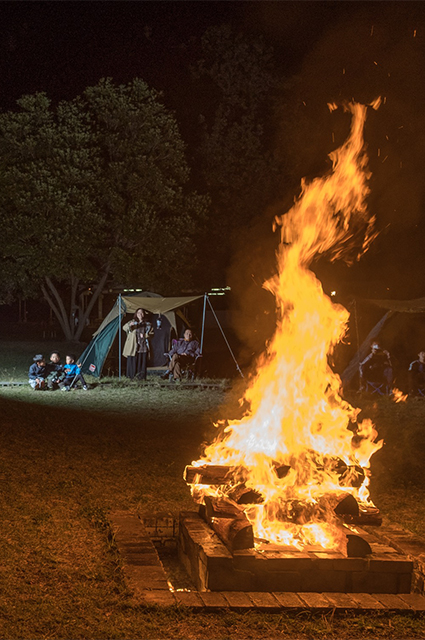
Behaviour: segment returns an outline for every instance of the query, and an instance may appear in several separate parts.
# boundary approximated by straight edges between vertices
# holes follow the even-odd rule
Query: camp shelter
[[[90,374],[96,377],[100,376],[103,365],[118,332],[121,343],[121,332],[119,328],[126,314],[134,314],[139,307],[148,311],[153,316],[153,320],[161,319],[161,331],[166,333],[164,341],[168,348],[172,329],[177,335],[177,313],[184,319],[184,317],[179,310],[186,305],[204,296],[195,296],[163,297],[158,294],[146,292],[126,296],[119,295],[113,307],[94,334],[92,339],[80,358],[82,372]],[[150,366],[161,366],[164,362],[158,363],[150,362]],[[160,334],[157,329],[157,336]],[[120,344],[120,354],[122,349]]]
[[[359,372],[359,364],[369,354],[372,341],[383,338],[384,327],[388,326],[388,321],[396,317],[402,318],[406,313],[410,318],[416,314],[419,316],[425,312],[425,297],[412,300],[362,300],[361,302],[365,304],[369,304],[385,310],[384,314],[369,332],[364,340],[358,345],[358,349],[343,372],[341,376],[344,387],[349,385]],[[406,369],[408,362],[412,361],[418,352],[425,347],[425,333],[422,331],[418,331],[419,325],[423,325],[423,321],[421,317],[421,322],[417,321],[415,326],[411,321],[403,332],[409,338],[405,340],[410,344],[401,345],[401,340],[399,336],[398,340],[400,347],[400,351],[408,350],[401,363],[401,353],[395,353],[394,345],[384,345],[389,348],[393,359],[399,360],[399,364],[404,371]],[[401,322],[396,322],[392,334],[401,334]]]

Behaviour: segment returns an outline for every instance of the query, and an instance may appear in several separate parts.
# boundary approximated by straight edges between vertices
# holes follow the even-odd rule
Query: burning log
[[[363,468],[358,465],[349,465],[351,466],[346,466],[345,470],[340,474],[339,485],[344,486],[359,488],[363,484],[365,477],[365,473]]]
[[[273,462],[274,471],[279,479],[286,477],[291,469],[291,466],[283,464],[281,464],[277,462]]]
[[[339,482],[340,486],[359,488],[363,483],[365,478],[365,472],[361,466],[354,464],[348,465],[340,457],[326,457],[323,459],[315,459],[317,455],[313,452],[312,456],[318,471],[334,473],[339,476]]]
[[[382,523],[382,517],[377,507],[359,504],[354,496],[350,494],[347,494],[342,499],[334,509],[335,514],[342,517],[344,523],[349,524],[376,526],[380,526]]]
[[[369,506],[359,505],[359,515],[348,515],[344,516],[344,522],[347,524],[352,524],[366,526],[364,525],[375,526],[381,526],[382,522],[382,517],[380,513],[378,508]]]
[[[185,469],[183,477],[188,484],[194,484],[217,485],[228,484],[235,481],[237,479],[244,480],[246,476],[246,471],[241,468],[221,465],[212,465],[194,466],[188,465]]]
[[[214,498],[210,496],[205,496],[204,500],[205,504],[200,506],[200,514],[217,534],[225,545],[232,551],[252,548],[254,545],[254,540],[253,529],[242,508],[232,501],[225,498]]]
[[[228,493],[229,498],[238,504],[260,504],[264,502],[264,498],[260,492],[248,487],[244,484],[240,484],[230,491]]]
[[[211,526],[231,552],[238,550],[249,549],[254,547],[254,538],[252,525],[248,521],[246,518],[236,518],[232,519],[222,518],[215,518],[210,522]]]
[[[354,534],[350,533],[346,534],[347,540],[347,557],[364,557],[372,553],[372,550],[368,542],[361,537]]]
[[[193,466],[189,465],[185,467],[184,478],[188,484],[220,485],[243,483],[247,478],[248,474],[248,470],[241,467],[234,467],[223,465],[211,465]],[[325,472],[327,470],[340,476],[339,483],[342,486],[359,488],[363,483],[365,476],[363,468],[358,465],[348,465],[339,458],[335,458],[330,461],[326,459],[325,464],[318,459],[314,461],[318,472]],[[285,478],[289,473],[292,468],[290,465],[278,463],[274,460],[273,465],[274,471],[279,479]],[[248,499],[243,503],[250,503]]]
[[[244,514],[243,509],[241,508],[234,502],[225,498],[214,498],[210,496],[204,496],[205,514],[207,522],[211,521],[214,518],[237,518]]]
[[[338,504],[334,509],[335,515],[352,516],[359,516],[359,506],[357,501],[352,494],[348,494],[343,497]]]

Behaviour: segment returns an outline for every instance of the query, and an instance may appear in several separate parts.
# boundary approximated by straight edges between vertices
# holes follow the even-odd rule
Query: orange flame
[[[392,398],[395,403],[404,402],[406,401],[408,396],[407,394],[403,394],[403,392],[397,388],[392,389]]]
[[[275,220],[281,228],[281,242],[277,253],[278,273],[263,286],[275,295],[278,314],[276,333],[258,363],[257,371],[244,395],[250,409],[242,419],[230,422],[219,437],[205,449],[202,460],[192,464],[218,464],[244,468],[247,472],[245,484],[261,494],[264,503],[246,506],[245,511],[252,524],[257,537],[302,548],[311,544],[330,549],[340,546],[342,535],[333,510],[342,494],[352,493],[359,501],[368,502],[369,462],[371,455],[382,446],[382,441],[375,443],[377,433],[370,421],[355,424],[359,412],[339,395],[341,381],[328,364],[328,357],[346,333],[349,314],[345,308],[332,302],[309,267],[315,256],[326,253],[332,259],[343,258],[350,262],[357,245],[357,259],[368,248],[375,235],[373,231],[374,219],[367,215],[365,199],[369,191],[367,181],[369,177],[363,139],[366,106],[353,103],[346,107],[352,114],[351,132],[345,143],[331,154],[332,173],[309,183],[302,181],[302,193],[290,211]],[[223,489],[197,485],[193,489],[196,500],[206,494],[215,495]],[[280,467],[287,470],[279,474]]]

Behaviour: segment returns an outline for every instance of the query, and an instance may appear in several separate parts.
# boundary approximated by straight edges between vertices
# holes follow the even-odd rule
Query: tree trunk
[[[65,337],[69,341],[73,341],[74,338],[72,328],[70,325],[69,318],[66,312],[65,306],[56,287],[49,277],[45,277],[46,286],[42,284],[41,288],[44,296],[49,305],[56,317],[61,327]]]
[[[109,274],[109,268],[107,268],[102,276],[102,277],[97,285],[94,289],[92,296],[84,312],[79,319],[80,320],[79,325],[75,334],[75,340],[79,341],[83,330],[86,325],[86,322],[89,316],[105,285]]]
[[[46,284],[41,287],[44,297],[52,310],[59,323],[67,341],[71,341],[79,342],[87,320],[92,309],[103,289],[109,274],[109,265],[105,270],[99,282],[94,289],[91,299],[84,313],[79,317],[79,321],[77,325],[75,323],[75,317],[72,310],[76,308],[76,297],[79,281],[71,272],[71,288],[69,313],[67,313],[66,307],[56,286],[49,277],[44,278]]]

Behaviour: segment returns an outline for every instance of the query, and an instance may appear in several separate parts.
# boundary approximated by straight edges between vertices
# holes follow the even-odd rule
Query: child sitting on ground
[[[33,363],[29,369],[29,383],[31,387],[35,390],[40,390],[45,388],[46,384],[45,379],[47,375],[47,370],[45,360],[42,354],[37,354],[33,359]]]
[[[59,383],[65,378],[65,374],[63,370],[64,365],[60,363],[60,355],[58,351],[53,351],[50,356],[50,361],[46,367],[48,374],[46,380],[47,385],[48,389],[53,390],[59,387]]]
[[[81,382],[83,390],[88,390],[88,388],[79,366],[75,362],[75,357],[72,353],[66,356],[66,364],[62,366],[65,374],[65,378],[60,382],[59,386],[62,391],[70,391],[71,386],[75,386],[76,382]]]

